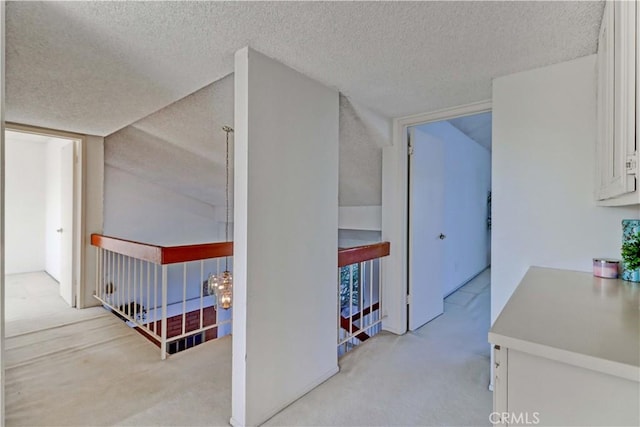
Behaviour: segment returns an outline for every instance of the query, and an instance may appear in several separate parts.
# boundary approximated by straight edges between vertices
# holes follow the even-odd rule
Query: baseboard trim
[[[492,266],[489,264],[478,272],[462,282],[462,283],[458,285],[450,292],[446,295],[443,297],[446,298],[457,291],[464,286],[477,277]]]
[[[407,329],[400,329],[384,325],[384,323],[383,321],[382,330],[384,331],[392,333],[396,335],[404,335],[407,331]]]
[[[272,411],[265,419],[255,425],[261,425],[269,420],[286,408],[323,383],[339,372],[339,366],[336,365],[328,371],[321,375],[316,379],[306,386],[300,389],[299,396],[289,401],[285,404]],[[233,427],[244,427],[239,425],[231,423]]]

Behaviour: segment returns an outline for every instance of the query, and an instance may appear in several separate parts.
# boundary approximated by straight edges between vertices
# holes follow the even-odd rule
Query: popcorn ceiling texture
[[[224,205],[225,187],[225,133],[221,129],[223,125],[233,125],[233,76],[230,75],[112,134],[105,138],[105,164],[128,172],[145,180],[178,193],[212,205]],[[233,135],[230,135],[230,148],[233,149]],[[232,155],[230,161],[233,166]]]
[[[601,2],[8,2],[6,8],[6,120],[104,136],[114,132],[233,72],[233,52],[248,45],[342,92],[346,96],[390,118],[490,99],[492,78],[595,53],[603,6]]]
[[[391,128],[390,121],[380,117],[376,118],[358,114],[358,110],[349,99],[341,94],[339,110],[339,206],[376,206],[381,205],[382,167],[382,147],[391,143]],[[387,125],[386,133],[377,133],[376,124]]]
[[[340,100],[340,206],[380,205],[381,201],[381,147],[391,142],[390,117],[429,111],[490,98],[491,78],[577,57],[595,52],[603,2],[378,2],[372,3],[330,2],[8,2],[7,7],[7,37],[6,120],[97,135],[109,135],[105,143],[105,162],[109,165],[186,196],[218,207],[224,203],[224,134],[220,126],[233,123],[233,53],[246,44],[344,93]]]
[[[151,183],[214,206],[224,206],[225,170],[225,133],[220,129],[226,124],[233,126],[233,74],[218,81],[110,135],[105,138],[105,175],[114,173],[111,168],[119,169]],[[381,188],[382,146],[390,144],[391,132],[390,120],[349,101],[346,97],[340,95],[340,179],[339,198],[341,206],[381,205]],[[230,161],[233,169],[233,133],[230,139],[231,156]],[[106,223],[111,223],[114,218],[105,218]],[[112,182],[107,175],[106,184]],[[106,189],[106,193],[110,194],[113,189]],[[232,178],[230,188],[233,193]]]

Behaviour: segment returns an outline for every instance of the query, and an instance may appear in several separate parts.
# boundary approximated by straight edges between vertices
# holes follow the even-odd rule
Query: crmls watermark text
[[[540,423],[539,412],[534,412],[530,413],[526,412],[517,413],[503,412],[492,412],[489,416],[490,422],[494,424],[524,425],[536,425]]]

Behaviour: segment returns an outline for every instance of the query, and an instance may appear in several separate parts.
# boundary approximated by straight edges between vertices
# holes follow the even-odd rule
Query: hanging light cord
[[[229,198],[229,134],[234,130],[229,126],[223,126],[222,130],[226,132],[226,161],[225,165],[226,175],[225,198],[226,212],[225,235],[225,241],[228,242],[229,240],[229,222],[230,220],[229,215],[230,211]],[[225,271],[228,271],[228,257],[225,257]]]

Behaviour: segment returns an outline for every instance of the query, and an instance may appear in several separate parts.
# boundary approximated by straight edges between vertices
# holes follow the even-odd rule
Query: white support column
[[[234,265],[234,286],[232,426],[259,425],[337,372],[336,330],[337,298],[336,286],[338,211],[338,92],[323,85],[249,48],[236,52],[235,62]]]

